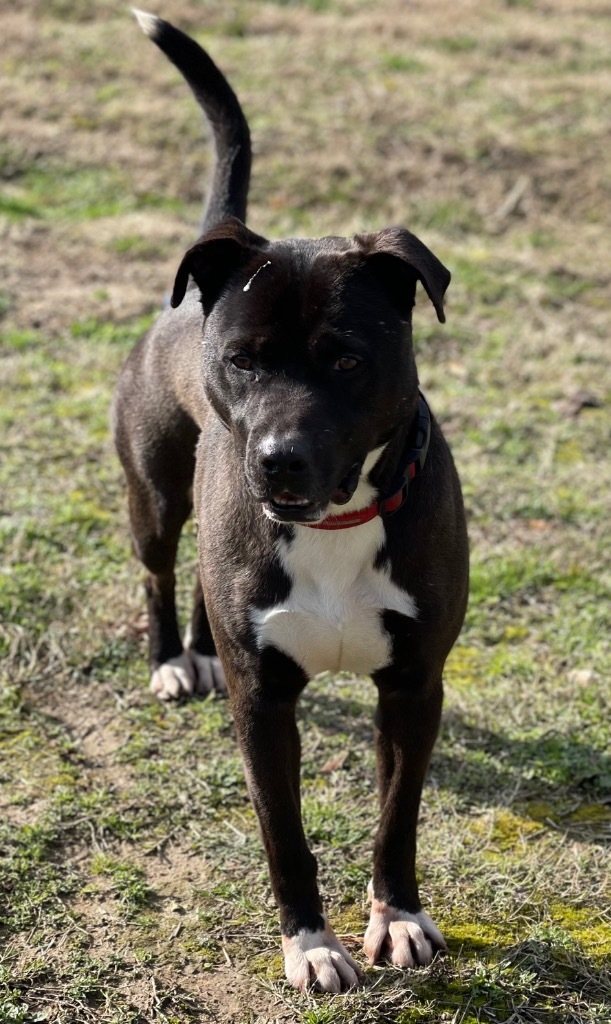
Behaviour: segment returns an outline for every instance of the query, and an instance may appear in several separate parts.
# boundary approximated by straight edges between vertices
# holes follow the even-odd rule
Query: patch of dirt
[[[159,1011],[168,1010],[165,1004],[168,998],[179,996],[188,1004],[190,1009],[203,1024],[236,1024],[247,1021],[251,1024],[278,1024],[295,1020],[294,1011],[289,1007],[284,1008],[275,999],[273,1005],[262,987],[239,968],[229,967],[216,970],[199,972],[187,968],[178,986],[172,972],[163,968],[153,973],[145,968],[133,974],[128,985],[118,985],[118,992],[128,998],[130,1003],[142,1013],[146,1020],[157,1020]]]
[[[36,706],[63,728],[82,754],[98,772],[103,771],[105,780],[111,781],[111,775],[114,770],[123,777],[126,772],[126,766],[114,764],[114,756],[128,737],[127,730],[121,728],[122,719],[119,704],[124,709],[126,705],[122,697],[108,684],[79,683],[65,686],[59,690],[36,692]],[[95,686],[95,693],[90,692]]]

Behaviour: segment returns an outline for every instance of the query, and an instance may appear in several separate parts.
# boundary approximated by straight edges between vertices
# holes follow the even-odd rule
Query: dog
[[[443,664],[462,627],[468,592],[468,544],[460,484],[449,448],[419,386],[411,338],[411,313],[420,281],[441,322],[450,273],[419,239],[401,226],[346,238],[268,240],[244,226],[252,154],[248,127],[236,96],[208,55],[190,38],[156,16],[135,12],[141,27],[181,72],[212,126],[216,160],[200,238],[180,262],[169,307],[130,354],[118,380],[112,414],[115,442],[126,475],[133,548],[146,570],[152,691],[163,699],[228,690],[250,796],[256,811],[279,912],[287,980],[296,988],[338,992],[360,983],[362,970],[339,941],[325,915],[316,880],[317,864],[307,845],[300,814],[300,741],[295,719],[296,703],[309,678],[325,670],[371,675],[379,694],[374,726],[381,819],[374,844],[370,918],[363,946],[370,964],[384,958],[404,969],[427,964],[446,946],[442,934],[421,906],[415,872],[417,820],[423,782],[441,717]],[[197,524],[199,572],[189,633],[183,646],[176,619],[174,570],[180,532],[193,507]]]

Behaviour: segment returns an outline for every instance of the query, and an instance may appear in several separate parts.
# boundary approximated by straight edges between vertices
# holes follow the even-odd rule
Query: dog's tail
[[[212,183],[202,216],[201,231],[206,232],[230,214],[245,221],[251,162],[251,149],[249,129],[238,100],[228,82],[204,50],[192,39],[165,21],[151,14],[134,9],[133,12],[142,29],[175,65],[184,77],[210,124],[213,132],[215,151],[215,162]]]

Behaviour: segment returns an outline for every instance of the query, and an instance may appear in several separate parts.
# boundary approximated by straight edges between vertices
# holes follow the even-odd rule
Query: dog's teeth
[[[311,503],[305,498],[299,498],[292,496],[289,498],[284,498],[279,496],[273,499],[275,504],[278,506],[287,507],[293,507],[297,506],[302,507],[306,506]]]

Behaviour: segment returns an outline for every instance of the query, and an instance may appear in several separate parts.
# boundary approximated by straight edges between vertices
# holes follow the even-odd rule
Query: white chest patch
[[[250,618],[256,630],[259,649],[271,644],[291,657],[311,676],[324,671],[350,671],[360,674],[369,674],[387,665],[391,658],[391,638],[383,627],[382,612],[392,610],[411,618],[417,618],[417,608],[412,597],[391,581],[388,569],[374,567],[375,556],[384,544],[384,529],[382,519],[377,517],[369,522],[352,528],[327,532],[297,526],[292,542],[277,541],[277,553],[282,567],[292,581],[291,593],[282,603],[263,609],[251,609]]]

